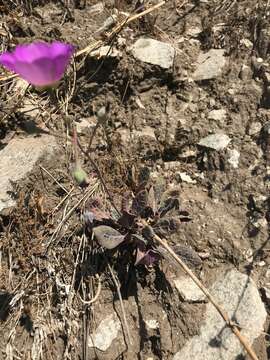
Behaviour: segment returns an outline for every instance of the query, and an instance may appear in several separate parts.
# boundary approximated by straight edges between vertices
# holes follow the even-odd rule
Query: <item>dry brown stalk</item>
[[[82,298],[78,292],[78,296],[79,298],[83,304],[88,306],[96,302],[98,299],[101,292],[101,287],[102,289],[100,277],[97,275],[96,274],[96,278],[98,281],[98,285],[95,296],[90,300],[87,301],[87,300],[82,299]]]
[[[247,340],[241,333],[238,328],[230,319],[228,315],[222,307],[218,304],[216,300],[207,289],[196,276],[189,268],[180,258],[168,244],[166,240],[162,239],[157,235],[153,233],[154,235],[154,240],[160,244],[164,248],[168,251],[168,252],[180,266],[185,273],[190,277],[206,296],[216,309],[224,320],[228,327],[230,327],[232,331],[237,337],[249,355],[252,360],[259,360],[257,356],[251,347]],[[145,226],[149,226],[146,221],[142,221]]]
[[[109,263],[108,262],[108,267],[112,277],[113,281],[115,285],[120,303],[120,305],[123,317],[124,323],[126,329],[127,337],[129,345],[132,345],[132,342],[129,328],[128,324],[124,307],[121,293],[120,289],[120,285]]]

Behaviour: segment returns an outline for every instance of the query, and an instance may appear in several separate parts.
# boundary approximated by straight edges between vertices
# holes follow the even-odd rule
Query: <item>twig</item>
[[[80,149],[87,158],[92,166],[96,172],[103,187],[108,196],[109,199],[116,212],[120,215],[120,213],[115,204],[107,186],[99,169],[99,168],[95,162],[92,158],[90,154],[84,149],[79,140],[80,139],[77,139],[78,145]]]
[[[126,328],[127,336],[129,344],[130,345],[132,345],[132,342],[130,334],[129,327],[127,322],[126,315],[125,311],[121,294],[119,282],[117,280],[109,263],[108,262],[108,267],[112,277],[113,281],[115,285],[120,303],[122,313],[125,327]]]
[[[206,296],[213,305],[224,320],[229,328],[230,327],[232,331],[237,337],[251,358],[253,360],[259,360],[257,356],[251,347],[246,338],[242,335],[237,327],[230,319],[228,315],[206,288],[204,286],[201,282],[189,268],[180,258],[167,243],[167,241],[161,238],[153,232],[153,237],[158,243],[164,247],[180,266],[185,273],[190,277]],[[142,220],[142,222],[145,226],[149,226],[146,221]]]
[[[47,170],[42,166],[40,164],[39,166],[41,169],[42,170],[45,172],[46,172],[46,174],[50,176],[65,193],[69,194],[68,190],[62,185],[58,182],[56,178]]]
[[[79,298],[83,304],[88,306],[92,304],[97,301],[98,298],[100,294],[101,290],[101,281],[99,276],[97,274],[96,277],[98,281],[98,287],[95,295],[91,300],[87,301],[83,299],[82,298],[78,292],[78,296]]]
[[[86,192],[83,196],[68,212],[64,217],[60,223],[55,230],[50,239],[46,245],[46,250],[45,252],[46,254],[51,244],[55,239],[58,235],[62,227],[65,223],[70,217],[80,204],[89,197],[95,192],[99,185],[99,181],[97,181],[89,191],[90,192]]]
[[[72,186],[71,190],[67,193],[65,197],[60,201],[52,211],[51,214],[52,215],[54,214],[57,209],[58,211],[59,206],[60,208],[61,206],[71,194],[73,191],[75,187],[76,186]]]

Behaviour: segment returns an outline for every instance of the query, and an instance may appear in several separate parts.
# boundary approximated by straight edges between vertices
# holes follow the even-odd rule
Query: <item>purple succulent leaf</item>
[[[154,232],[155,230],[156,234],[162,237],[168,235],[175,233],[178,231],[181,224],[181,222],[178,218],[174,217],[170,218],[162,218],[157,221],[154,227]]]
[[[124,228],[129,229],[134,225],[134,221],[136,217],[136,216],[128,212],[124,211],[123,210],[122,214],[118,220],[119,225],[123,226]]]
[[[43,42],[36,42],[24,45],[18,45],[13,52],[6,52],[0,55],[0,63],[8,69],[18,74],[22,78],[34,86],[43,87],[52,86],[61,79],[74,52],[75,48],[71,45],[56,41],[50,44]]]
[[[130,203],[131,193],[128,191],[126,191],[123,195],[121,203],[121,210],[122,212],[126,212],[128,213],[130,209]]]
[[[141,250],[142,251],[146,249],[146,246],[148,243],[147,239],[141,235],[137,234],[132,234],[131,239],[132,237],[132,239],[137,245]]]
[[[142,186],[146,187],[144,186],[149,182],[150,178],[150,170],[149,168],[145,166],[146,167],[141,168],[139,174],[138,178],[138,182],[141,188],[141,186]]]
[[[143,251],[138,247],[137,250],[136,260],[135,265],[142,265],[149,266],[158,261],[159,259],[160,261],[160,255],[156,252],[154,250],[150,249],[145,252]]]
[[[125,240],[125,236],[113,228],[109,226],[103,225],[99,225],[101,226],[94,227],[93,230],[94,235],[99,245],[107,249],[113,249],[123,242]]]
[[[133,212],[138,215],[140,215],[145,211],[148,206],[148,192],[144,189],[138,192],[133,200],[131,208],[132,212]]]
[[[161,204],[158,210],[160,217],[162,217],[170,211],[179,208],[179,200],[176,198],[175,198],[171,197],[173,198],[169,198],[163,201],[162,206]]]

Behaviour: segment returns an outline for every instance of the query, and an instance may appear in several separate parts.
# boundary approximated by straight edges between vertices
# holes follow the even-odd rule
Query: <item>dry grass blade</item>
[[[126,330],[128,341],[129,345],[132,345],[132,342],[131,337],[127,320],[125,311],[121,294],[120,287],[119,283],[115,276],[111,267],[109,263],[108,262],[108,267],[112,277],[113,281],[115,285],[120,303],[121,308],[124,321],[124,323]]]
[[[97,189],[99,186],[99,181],[97,181],[90,189],[90,190],[86,192],[83,196],[64,216],[62,220],[59,224],[55,230],[46,246],[46,253],[52,243],[57,237],[63,226],[80,204],[94,194]]]
[[[161,239],[158,235],[154,234],[154,240],[167,250],[168,252],[180,266],[185,273],[190,277],[206,296],[216,309],[224,320],[228,327],[230,327],[232,331],[237,337],[249,355],[252,360],[259,360],[257,356],[251,347],[247,340],[240,332],[238,328],[230,319],[228,315],[224,310],[217,302],[215,299],[207,289],[189,268],[180,258],[167,243],[167,240]],[[149,225],[143,220],[144,225],[147,226]]]
[[[97,274],[96,277],[98,281],[98,285],[97,290],[95,295],[92,299],[87,301],[87,300],[82,299],[82,298],[78,292],[78,296],[81,301],[84,305],[88,306],[94,303],[98,300],[99,294],[100,296],[102,286],[101,285],[101,281],[99,276]]]

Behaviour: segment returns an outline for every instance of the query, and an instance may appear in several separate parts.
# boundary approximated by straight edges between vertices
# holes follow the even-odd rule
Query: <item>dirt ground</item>
[[[242,0],[169,1],[157,10],[124,26],[111,40],[111,45],[119,52],[114,56],[98,57],[85,52],[74,60],[54,97],[28,88],[22,95],[17,78],[3,79],[7,74],[2,67],[0,75],[0,142],[2,150],[12,139],[48,133],[55,136],[60,148],[54,159],[42,159],[41,163],[46,173],[37,165],[25,180],[13,185],[18,205],[2,212],[0,226],[0,359],[170,359],[190,338],[198,333],[205,306],[204,302],[191,303],[183,301],[173,285],[174,279],[182,273],[165,257],[152,266],[135,265],[135,253],[133,244],[123,244],[113,252],[102,252],[93,240],[83,218],[96,200],[100,213],[99,223],[112,225],[116,209],[121,208],[127,193],[134,194],[141,169],[147,167],[151,172],[151,182],[155,184],[162,178],[166,189],[178,189],[181,223],[177,233],[163,234],[171,245],[183,245],[190,250],[189,265],[206,286],[211,286],[220,270],[234,268],[253,277],[269,315],[270,298],[266,296],[265,287],[269,281],[270,248],[268,243],[270,214],[269,190],[270,150],[270,70],[269,66],[270,46],[270,5],[268,1]],[[126,0],[113,1],[65,0],[0,0],[0,51],[38,39],[49,41],[56,39],[74,44],[79,51],[99,40],[106,44],[109,29],[104,31],[104,21],[113,17],[118,24],[129,14],[133,15],[157,3]],[[143,35],[170,44],[175,48],[174,66],[168,69],[142,62],[132,56],[130,46]],[[104,317],[114,311],[120,317],[124,336],[108,353],[87,347],[88,338]],[[210,80],[195,82],[192,78],[199,52],[224,48],[226,61],[222,75]],[[76,125],[80,144],[78,151],[81,165],[88,175],[88,186],[78,186],[72,177],[75,158],[72,138]],[[198,142],[211,133],[224,133],[230,137],[231,143],[221,152],[198,146]],[[268,319],[264,331],[253,345],[260,359],[270,358]],[[91,145],[91,158],[79,148],[86,149],[97,122],[97,113],[103,105],[108,110],[106,123],[98,127]],[[121,294],[132,341],[130,346],[117,288]],[[228,160],[234,148],[240,154],[239,163],[233,167]],[[160,327],[146,330],[145,321],[150,318],[158,320]],[[227,115],[219,119],[209,117],[210,111],[223,109]],[[92,298],[100,290],[98,298],[91,306],[83,302]],[[183,173],[190,175],[187,181],[183,180]]]

